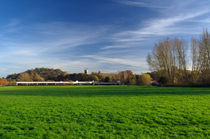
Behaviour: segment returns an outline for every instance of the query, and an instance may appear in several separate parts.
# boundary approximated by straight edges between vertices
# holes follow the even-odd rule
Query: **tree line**
[[[76,73],[70,74],[66,72],[64,72],[60,69],[40,68],[34,68],[36,69],[28,70],[26,71],[21,73],[8,75],[5,79],[1,79],[0,81],[0,85],[14,85],[18,81],[26,81],[30,82],[35,81],[81,81],[87,81],[106,82],[120,82],[120,84],[129,85],[150,85],[152,79],[151,78],[149,74],[144,74],[140,75],[134,74],[131,70],[121,71],[117,73],[103,73],[99,71],[100,72],[93,72],[90,74],[80,73]]]
[[[199,39],[192,38],[191,43],[191,45],[188,45],[185,40],[177,38],[168,38],[158,42],[157,44],[156,42],[152,52],[148,54],[147,59],[147,61],[151,71],[151,76],[159,82],[165,85],[185,85],[206,86],[210,86],[210,35],[206,29],[201,36],[201,38]]]

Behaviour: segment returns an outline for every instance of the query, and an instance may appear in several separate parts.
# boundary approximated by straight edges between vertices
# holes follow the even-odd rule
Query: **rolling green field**
[[[0,87],[0,138],[69,138],[143,138],[210,138],[210,88],[206,88],[156,87],[122,86],[36,86],[18,86],[16,87]]]

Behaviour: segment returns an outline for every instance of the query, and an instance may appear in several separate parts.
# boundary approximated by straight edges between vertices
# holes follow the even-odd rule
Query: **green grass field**
[[[21,86],[15,87],[0,87],[0,138],[58,138],[145,138],[210,138],[210,88],[196,88],[150,87],[128,86],[41,86],[35,86],[33,87]]]

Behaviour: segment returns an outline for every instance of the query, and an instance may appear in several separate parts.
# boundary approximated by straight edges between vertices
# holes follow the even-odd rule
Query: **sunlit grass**
[[[28,87],[24,86],[20,87],[0,87],[0,138],[47,138],[76,138],[80,137],[85,138],[165,138],[169,137],[198,138],[205,138],[210,137],[210,88],[180,88],[125,86],[48,86],[40,86]]]

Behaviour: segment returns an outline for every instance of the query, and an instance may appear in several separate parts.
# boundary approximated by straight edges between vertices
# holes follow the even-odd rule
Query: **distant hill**
[[[7,79],[6,77],[7,81],[77,81],[75,80],[84,81],[90,81],[94,80],[97,81],[99,80],[97,75],[88,74],[82,73],[78,73],[68,74],[68,73],[63,71],[60,69],[42,68],[36,68],[34,69],[28,70],[24,72],[16,74],[17,73],[9,75],[8,74]]]
[[[59,69],[43,68],[36,68],[34,69],[28,70],[24,72],[16,74],[17,73],[13,74],[7,76],[7,80],[24,81],[44,81],[51,80],[55,81],[59,79],[57,78],[60,76],[66,76],[67,74],[67,73]]]

